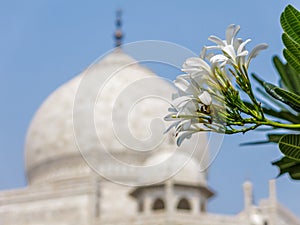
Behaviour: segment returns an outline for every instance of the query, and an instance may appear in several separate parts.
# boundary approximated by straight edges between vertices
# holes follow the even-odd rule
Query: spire
[[[245,210],[249,210],[250,208],[253,204],[253,186],[251,182],[250,181],[246,181],[246,183],[245,181],[243,185],[244,193],[244,198]]]
[[[120,9],[119,8],[116,12],[116,29],[114,33],[115,45],[115,47],[120,47],[122,45],[123,33],[121,27],[122,29],[122,20],[121,15],[122,17],[122,10]]]
[[[276,181],[273,179],[269,181],[269,197],[272,203],[276,203]]]

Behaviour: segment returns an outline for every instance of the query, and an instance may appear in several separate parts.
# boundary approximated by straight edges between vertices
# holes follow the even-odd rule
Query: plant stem
[[[228,122],[227,125],[228,126],[231,128],[225,131],[229,134],[238,133],[244,133],[250,130],[253,130],[260,126],[264,125],[266,126],[270,126],[274,128],[280,128],[296,130],[300,130],[300,124],[285,124],[278,122],[272,121],[267,119],[261,120],[263,121],[251,119],[243,119],[245,120],[234,122]],[[232,125],[235,126],[243,126],[246,124],[254,124],[252,126],[240,129],[235,129],[231,127]]]
[[[263,125],[266,125],[271,126],[277,128],[293,129],[300,129],[300,124],[285,124],[278,122],[273,121],[266,119],[265,118],[265,122],[260,123]]]
[[[230,134],[239,133],[243,132],[241,133],[244,133],[248,131],[253,130],[260,126],[260,124],[255,124],[255,125],[245,128],[239,130],[231,128],[231,130],[226,130],[225,133]]]

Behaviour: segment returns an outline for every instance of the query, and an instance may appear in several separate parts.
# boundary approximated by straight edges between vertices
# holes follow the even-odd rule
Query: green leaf
[[[291,92],[287,91],[272,84],[265,82],[263,86],[265,87],[266,92],[276,99],[281,101],[288,105],[295,110],[300,112],[300,96]]]
[[[287,63],[285,64],[280,60],[278,56],[274,56],[273,59],[273,63],[281,78],[281,81],[284,87],[288,90],[296,94],[300,94],[300,73],[298,73],[288,64]]]
[[[280,140],[285,134],[283,134],[275,133],[277,134],[273,133],[269,133],[271,134],[267,134],[269,142],[271,142],[278,143]]]
[[[291,92],[287,91],[272,84],[264,81],[254,74],[252,74],[253,78],[257,81],[264,87],[266,92],[274,98],[281,101],[288,105],[295,110],[300,112],[300,95],[295,94]]]
[[[300,12],[292,6],[288,5],[282,14],[280,19],[282,27],[284,31],[282,38],[284,44],[286,48],[283,52],[284,56],[288,63],[289,64],[299,73],[300,73],[300,47],[299,49],[300,41]]]
[[[275,117],[279,119],[282,119],[290,122],[296,124],[300,124],[300,114],[296,115],[290,112],[286,111],[275,111],[275,110],[263,107],[263,112],[268,115]]]
[[[286,59],[291,66],[296,69],[296,71],[300,72],[300,44],[299,44],[292,39],[285,33],[283,33],[282,38],[284,44],[286,48],[287,49],[284,49],[283,53]]]
[[[289,52],[297,59],[300,59],[300,44],[296,42],[292,39],[285,33],[282,34],[282,39],[284,44]]]
[[[281,152],[286,156],[292,159],[300,161],[300,134],[286,134],[288,135],[284,135],[279,141],[279,147]]]
[[[275,105],[273,106],[277,106],[282,110],[275,110],[269,103],[259,99],[258,97],[258,99],[262,104],[267,106],[268,107],[263,106],[262,108],[265,115],[266,114],[273,117],[291,122],[291,123],[300,124],[300,113],[297,115],[293,114],[292,112],[288,111],[287,107],[283,107],[285,106],[287,106],[283,103],[276,101],[260,88],[257,88],[257,91],[261,94],[267,99]],[[250,109],[254,109],[253,104],[246,101],[243,101],[246,106]]]
[[[256,88],[257,92],[261,94],[261,95],[265,98],[261,100],[259,99],[260,102],[262,102],[262,104],[269,108],[274,108],[274,106],[275,106],[282,110],[283,111],[287,111],[288,106],[285,104],[279,101],[274,101],[274,98],[272,97],[262,89],[260,88]],[[268,101],[265,101],[266,100]]]
[[[288,5],[285,9],[283,13],[281,15],[280,21],[283,29],[286,34],[297,43],[300,44],[300,15],[299,11],[292,6],[290,5]]]
[[[299,59],[292,54],[288,49],[284,49],[283,52],[283,54],[288,63],[297,71],[300,72],[300,66]]]
[[[265,81],[258,77],[256,74],[252,73],[252,77],[262,86],[264,86]]]
[[[300,180],[300,161],[295,160],[287,157],[284,157],[279,160],[272,163],[272,165],[274,165],[278,167],[280,171],[278,175],[278,177],[286,173],[288,173],[292,179],[299,180]]]

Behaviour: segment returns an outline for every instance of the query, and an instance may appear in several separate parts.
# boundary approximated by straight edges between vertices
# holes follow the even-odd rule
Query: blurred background
[[[287,4],[291,4],[300,9],[300,4],[299,0],[287,1],[256,0],[198,1],[194,0],[180,1],[169,0],[161,1],[140,1],[136,0],[122,1],[77,1],[39,0],[13,1],[1,1],[0,14],[0,100],[1,104],[0,121],[0,189],[3,190],[26,186],[23,149],[26,132],[31,119],[43,100],[59,86],[79,73],[87,67],[97,58],[114,47],[113,34],[115,27],[115,11],[120,8],[123,10],[123,30],[125,34],[124,43],[145,40],[160,40],[172,42],[183,46],[198,54],[203,46],[210,44],[207,38],[212,34],[225,38],[225,28],[232,23],[238,24],[242,27],[239,36],[245,39],[251,38],[250,48],[262,42],[269,43],[269,48],[252,61],[250,70],[258,74],[266,80],[276,83],[278,78],[272,64],[271,59],[274,54],[282,56],[281,29],[279,21],[280,14]],[[209,175],[209,185],[218,193],[210,203],[208,211],[219,213],[238,213],[243,207],[242,183],[247,179],[254,183],[254,199],[266,198],[268,194],[268,180],[277,177],[278,170],[270,163],[281,157],[276,145],[271,144],[256,146],[239,147],[241,143],[250,141],[261,140],[265,139],[264,132],[252,132],[241,135],[226,136],[220,152],[210,168]],[[279,200],[300,217],[299,198],[300,182],[292,181],[286,175],[277,179],[277,192]],[[172,80],[180,74],[180,70],[161,65],[148,64],[149,67],[161,76]]]

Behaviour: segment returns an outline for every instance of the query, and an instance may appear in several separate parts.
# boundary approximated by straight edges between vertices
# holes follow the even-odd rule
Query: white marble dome
[[[171,153],[172,152],[162,152],[161,154],[157,154],[147,159],[144,164],[146,166],[151,166],[156,165],[157,170],[153,170],[148,173],[147,176],[143,176],[139,179],[144,179],[146,183],[151,183],[151,181],[164,181],[170,178],[176,183],[188,185],[205,186],[207,185],[207,181],[206,177],[207,175],[206,171],[202,166],[200,162],[190,155],[179,151]]]
[[[117,174],[119,170],[111,167],[118,167],[118,163],[108,165],[107,156],[114,158],[116,162],[122,162],[128,165],[134,165],[141,166],[148,157],[161,151],[174,151],[177,147],[171,134],[165,135],[163,133],[167,126],[162,119],[167,112],[171,95],[174,91],[174,87],[148,69],[142,66],[118,48],[71,80],[60,87],[49,96],[37,111],[30,125],[26,138],[25,153],[27,178],[30,184],[41,183],[48,181],[62,180],[85,175],[91,171],[82,156],[90,162],[90,166],[101,165],[102,170],[116,171]],[[195,143],[186,143],[181,147],[182,151],[193,153]],[[196,150],[195,157],[202,158],[202,148]],[[205,135],[201,135],[201,142],[206,143]]]

